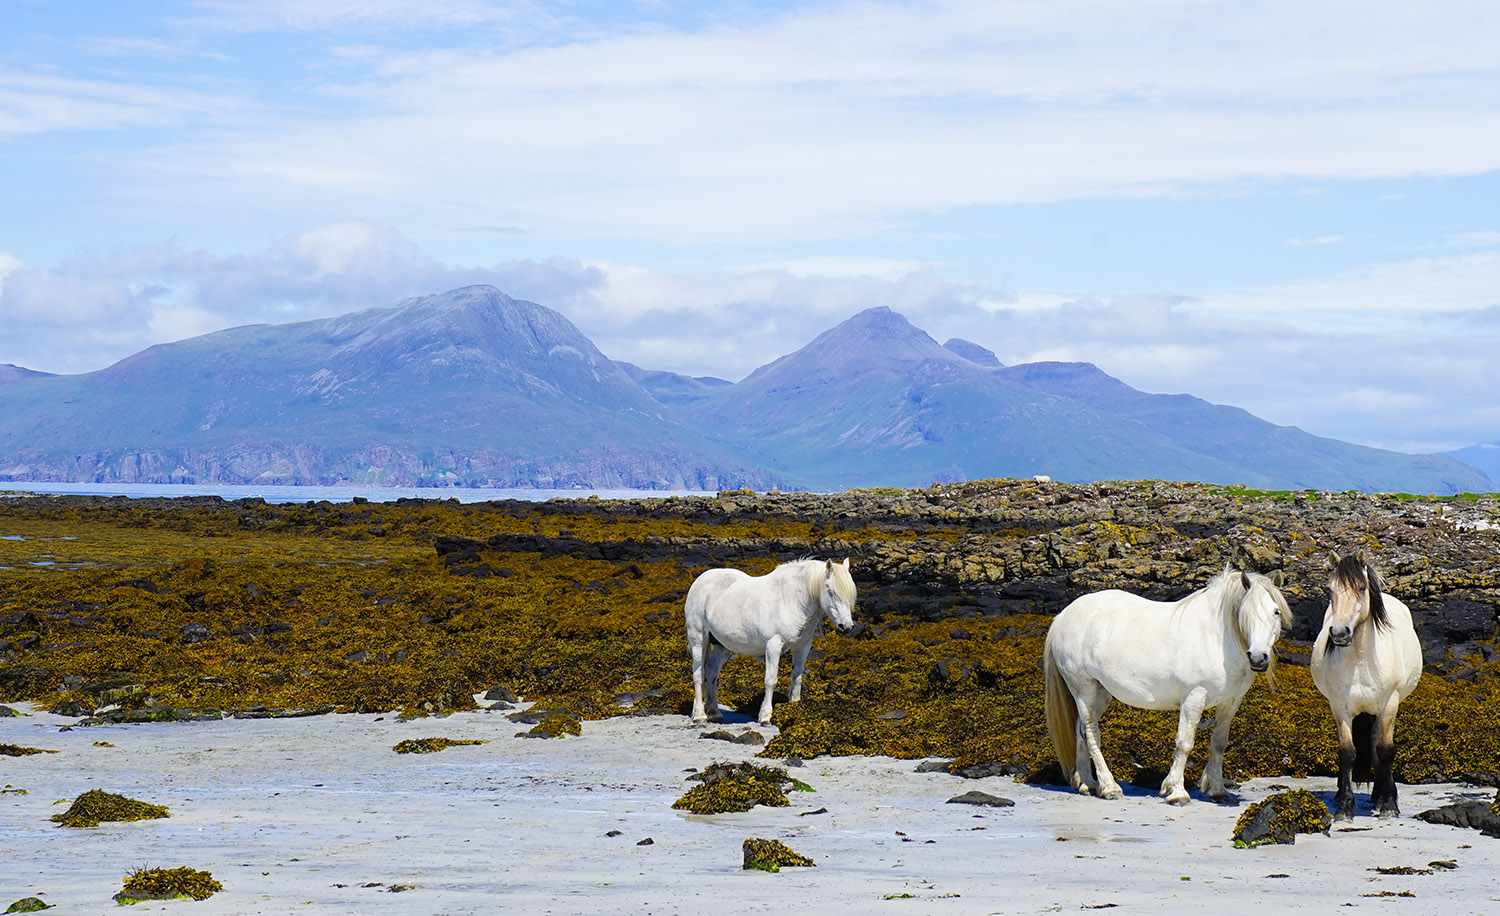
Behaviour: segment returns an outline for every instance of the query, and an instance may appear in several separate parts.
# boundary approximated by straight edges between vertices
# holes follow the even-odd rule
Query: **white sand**
[[[718,760],[753,759],[754,748],[698,738],[706,730],[675,716],[586,722],[582,738],[523,740],[502,713],[475,712],[412,722],[370,715],[58,729],[72,721],[36,711],[26,717],[0,719],[0,742],[55,749],[60,753],[0,759],[0,780],[30,794],[0,796],[0,907],[34,894],[70,913],[119,913],[111,898],[135,867],[191,867],[211,872],[225,888],[209,900],[142,903],[135,908],[197,914],[721,913],[763,912],[949,914],[1068,912],[1114,904],[1117,912],[1221,914],[1300,907],[1328,913],[1345,904],[1380,913],[1464,914],[1500,912],[1500,839],[1409,819],[1376,820],[1363,807],[1350,832],[1300,837],[1295,845],[1235,850],[1229,836],[1242,808],[1279,784],[1331,795],[1332,780],[1260,779],[1241,788],[1242,804],[1226,808],[1199,800],[1180,810],[1142,792],[1111,803],[998,779],[973,780],[913,772],[915,762],[876,758],[819,758],[792,772],[818,791],[791,793],[792,807],[696,817],[669,807],[689,787],[684,770]],[[168,806],[171,818],[69,830],[47,820],[83,791],[96,788]],[[741,842],[748,837],[778,838],[819,864],[775,874],[741,870]],[[1490,791],[1452,786],[1401,786],[1401,805],[1407,814]],[[490,739],[490,743],[416,755],[391,752],[400,739],[434,737]],[[1014,808],[988,810],[944,802],[972,788],[1015,799]],[[1437,859],[1456,860],[1458,869],[1413,876],[1378,876],[1372,866],[1425,866]],[[1411,891],[1416,898],[1364,897],[1384,891]]]

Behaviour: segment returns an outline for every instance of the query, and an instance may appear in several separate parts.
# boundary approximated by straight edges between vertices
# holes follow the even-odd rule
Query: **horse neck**
[[[822,578],[819,574],[823,565],[822,561],[812,560],[804,560],[778,567],[778,572],[785,569],[790,580],[786,590],[799,600],[799,607],[807,619],[812,619],[822,612]]]
[[[1244,648],[1247,641],[1238,621],[1239,604],[1245,593],[1225,577],[1218,577],[1200,590],[1189,595],[1179,602],[1180,625],[1190,625],[1207,633],[1230,637]]]

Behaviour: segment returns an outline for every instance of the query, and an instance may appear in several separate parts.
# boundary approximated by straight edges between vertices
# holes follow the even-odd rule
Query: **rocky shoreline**
[[[1284,687],[1278,697],[1257,686],[1248,697],[1229,762],[1244,776],[1330,772],[1333,752],[1326,707],[1299,670],[1323,613],[1329,553],[1365,550],[1414,613],[1428,672],[1401,725],[1410,736],[1397,769],[1409,782],[1499,769],[1494,736],[1474,719],[1497,695],[1500,588],[1500,500],[1494,496],[1435,498],[1307,491],[1276,492],[1149,481],[1075,485],[999,479],[910,490],[863,490],[832,494],[726,492],[704,497],[461,504],[447,500],[282,504],[250,500],[16,496],[0,500],[0,619],[0,700],[42,700],[56,709],[135,721],[220,714],[275,715],[337,710],[400,710],[412,716],[468,707],[473,694],[500,683],[540,703],[585,717],[678,710],[690,695],[681,631],[681,601],[693,577],[705,567],[736,566],[757,573],[799,556],[851,557],[860,597],[855,638],[821,637],[810,663],[808,699],[778,708],[780,731],[766,755],[871,753],[952,758],[954,768],[1046,777],[1036,665],[1047,620],[1083,592],[1112,587],[1173,599],[1202,584],[1225,564],[1285,574],[1296,625],[1279,645]],[[1160,769],[1161,716],[1117,709],[1105,723],[1125,776],[1146,785]],[[747,704],[759,693],[757,671],[730,663],[725,694]]]

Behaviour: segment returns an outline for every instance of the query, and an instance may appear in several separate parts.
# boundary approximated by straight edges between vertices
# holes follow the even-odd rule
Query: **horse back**
[[[1048,631],[1048,648],[1064,677],[1071,681],[1083,674],[1100,683],[1113,697],[1138,708],[1161,709],[1178,707],[1186,694],[1199,686],[1208,690],[1215,704],[1224,696],[1242,694],[1254,676],[1239,654],[1226,653],[1222,635],[1214,636],[1215,623],[1204,614],[1184,607],[1182,602],[1160,602],[1114,588],[1081,596],[1057,615]]]
[[[689,618],[706,616],[709,608],[723,593],[738,582],[752,578],[749,574],[737,569],[724,568],[708,569],[699,575],[690,586],[685,602],[685,613]]]

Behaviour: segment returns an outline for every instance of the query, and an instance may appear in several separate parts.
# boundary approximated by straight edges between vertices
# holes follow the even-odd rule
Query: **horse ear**
[[[1278,569],[1273,571],[1269,577],[1273,585],[1279,589],[1285,584],[1285,577],[1283,571]]]
[[[831,573],[834,565],[833,560],[829,559],[825,561],[825,568],[826,572]]]
[[[1336,551],[1330,551],[1328,555],[1331,569],[1337,569],[1341,563],[1341,559],[1339,555]]]
[[[1247,572],[1241,571],[1240,575],[1242,587],[1247,591],[1251,588],[1251,581]]]
[[[847,570],[850,565],[850,558],[846,557],[844,561],[840,564]]]

